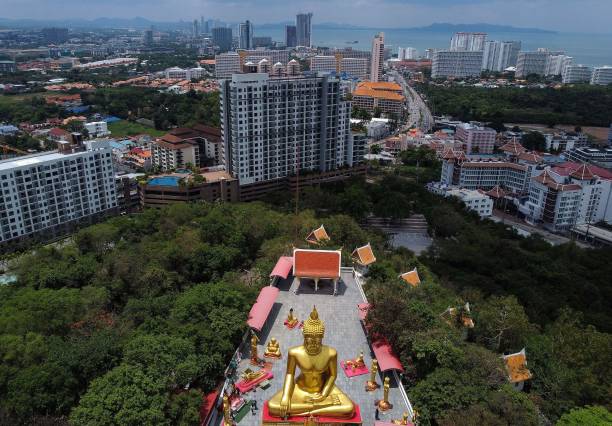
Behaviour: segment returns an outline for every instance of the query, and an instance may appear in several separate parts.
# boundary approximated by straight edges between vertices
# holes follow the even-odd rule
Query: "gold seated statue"
[[[277,340],[277,339],[273,337],[268,343],[265,351],[264,354],[265,357],[274,358],[281,358],[281,354],[280,345]]]
[[[346,362],[346,366],[350,366],[352,370],[359,369],[365,367],[364,356],[363,350],[362,352],[361,350],[360,354],[357,359],[353,360],[350,360]]]
[[[293,315],[293,308],[290,308],[288,316],[286,320],[286,325],[291,328],[295,327],[298,323],[298,319]]]
[[[335,385],[337,374],[337,353],[335,349],[321,344],[325,329],[324,324],[319,318],[315,307],[309,317],[304,323],[303,331],[304,339],[303,345],[290,348],[288,352],[287,366],[283,389],[276,393],[268,402],[269,414],[274,417],[286,418],[290,416],[303,416],[316,415],[341,418],[348,418],[354,416],[355,406],[351,399]],[[301,370],[300,375],[295,379],[296,367]]]

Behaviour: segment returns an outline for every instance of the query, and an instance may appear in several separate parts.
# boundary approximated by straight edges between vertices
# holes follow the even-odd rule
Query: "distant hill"
[[[556,33],[556,31],[545,30],[534,28],[524,28],[502,25],[488,24],[484,23],[466,24],[435,23],[425,27],[411,28],[415,30],[438,32],[497,32],[520,33]]]

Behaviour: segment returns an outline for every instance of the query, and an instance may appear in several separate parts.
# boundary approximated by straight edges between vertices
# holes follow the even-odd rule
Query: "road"
[[[391,71],[390,73],[396,81],[402,86],[406,100],[409,116],[408,120],[402,131],[407,130],[412,127],[417,127],[424,132],[427,133],[432,129],[434,122],[433,117],[428,107],[418,93],[411,87],[407,84],[403,76],[396,71]]]

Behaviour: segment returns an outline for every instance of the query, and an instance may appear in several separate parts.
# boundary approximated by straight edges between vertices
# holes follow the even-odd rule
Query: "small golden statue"
[[[255,335],[257,334],[253,333],[251,339],[251,361],[250,361],[252,365],[259,365],[260,361],[258,355],[258,350],[257,345],[259,341],[259,338]]]
[[[223,399],[223,412],[224,426],[233,426],[234,422],[231,416],[231,408],[228,396],[224,394]]]
[[[389,401],[390,380],[388,376],[384,378],[383,391],[383,399],[379,401],[378,401],[377,405],[380,411],[387,411],[393,408],[393,406]]]
[[[347,395],[336,385],[337,371],[337,353],[335,349],[322,344],[325,326],[319,318],[315,307],[309,317],[304,323],[303,331],[304,341],[303,345],[293,347],[288,350],[286,371],[283,388],[278,392],[267,402],[270,416],[284,418],[291,416],[322,416],[340,418],[345,418],[353,416],[355,411],[355,405]],[[296,378],[296,372],[299,368],[300,373]]]
[[[357,359],[353,360],[346,361],[346,366],[351,367],[352,371],[355,371],[355,369],[362,368],[365,366],[363,350],[362,352],[361,350],[360,354]]]
[[[293,328],[298,324],[298,320],[293,314],[293,308],[290,308],[288,316],[285,322],[285,323],[289,328]]]
[[[264,353],[264,357],[271,358],[281,358],[281,354],[280,345],[277,340],[276,338],[272,337],[270,341],[269,341],[267,345],[266,350]]]
[[[257,371],[257,372],[247,368],[240,376],[242,380],[246,382],[250,382],[260,378],[261,377],[266,374],[264,370]]]
[[[402,419],[396,419],[392,421],[393,424],[398,425],[408,425],[408,419],[409,415],[408,412],[404,412],[403,415]]]
[[[375,359],[373,359],[372,362],[370,374],[370,378],[366,383],[366,391],[373,391],[379,388],[380,386],[376,381],[376,377],[378,370],[378,361]]]

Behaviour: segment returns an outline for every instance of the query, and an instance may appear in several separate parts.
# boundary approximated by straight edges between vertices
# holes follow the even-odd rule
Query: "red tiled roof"
[[[287,278],[293,267],[293,257],[285,256],[281,256],[278,260],[270,275],[270,277],[276,276],[285,279]]]
[[[569,176],[571,172],[579,168],[583,163],[570,162],[568,161],[554,167],[552,170],[556,173],[562,176]],[[612,180],[612,171],[590,164],[588,166],[593,173],[597,176],[602,179],[608,180]]]
[[[556,182],[547,170],[546,170],[541,174],[532,178],[532,179],[552,189],[559,191],[565,191],[580,190],[581,186],[577,184],[566,184],[566,185]]]
[[[372,343],[372,348],[376,358],[378,362],[379,368],[381,372],[385,372],[391,370],[397,370],[403,373],[404,369],[400,361],[394,353],[391,347],[386,338],[381,338],[376,341]]]
[[[513,155],[518,155],[521,153],[526,151],[526,149],[518,142],[514,140],[512,141],[507,143],[500,148],[503,151],[509,153]]]
[[[341,251],[325,250],[294,249],[293,260],[293,275],[297,277],[314,278],[340,278],[341,256]]]
[[[502,198],[507,195],[506,191],[505,191],[497,185],[488,191],[484,192],[487,195],[494,198]]]
[[[203,399],[202,404],[200,408],[200,425],[203,426],[207,425],[213,412],[214,412],[215,403],[220,393],[219,389],[211,392],[204,396]]]
[[[521,160],[533,163],[540,163],[543,161],[542,157],[533,152],[523,152],[518,155],[518,159]]]
[[[267,286],[262,288],[258,297],[255,303],[252,307],[249,313],[247,323],[250,327],[260,332],[266,321],[278,295],[280,290],[276,287],[271,286]]]
[[[53,128],[49,131],[49,135],[54,136],[66,136],[71,134],[67,131],[61,128],[59,128],[55,127],[57,128]]]
[[[570,176],[577,179],[582,180],[590,180],[594,178],[595,176],[591,170],[590,167],[585,164],[582,164],[582,165],[570,173]]]

